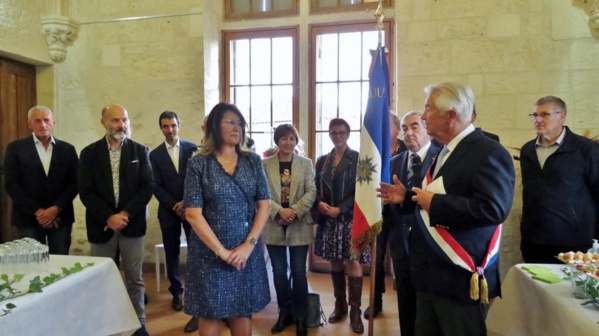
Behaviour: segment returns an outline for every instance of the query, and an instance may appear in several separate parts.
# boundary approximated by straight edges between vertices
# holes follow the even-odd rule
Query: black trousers
[[[398,306],[400,330],[402,336],[415,336],[415,329],[417,309],[416,293],[416,289],[413,287],[410,276],[410,270],[409,257],[405,257],[400,259],[393,259],[393,264],[395,275],[395,280]]]
[[[181,228],[182,226],[188,241],[191,228],[190,224],[179,217],[175,215],[171,216],[159,218],[163,241],[165,254],[167,276],[170,282],[169,290],[173,295],[181,295],[183,292],[183,288],[179,268],[180,244]]]
[[[485,320],[489,305],[482,304],[478,301],[466,302],[450,297],[430,294],[418,291],[416,296],[417,300],[416,335],[421,336],[486,336],[487,332]]]

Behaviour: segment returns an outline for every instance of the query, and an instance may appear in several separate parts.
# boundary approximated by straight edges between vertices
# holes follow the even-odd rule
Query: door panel
[[[4,189],[4,171],[3,166],[6,147],[11,141],[27,136],[30,132],[27,126],[27,110],[36,104],[36,75],[34,66],[10,60],[0,59],[0,155],[1,159],[0,168],[0,181],[1,185],[0,198],[0,242],[5,242],[17,238],[16,231],[10,224],[10,217],[11,201]]]

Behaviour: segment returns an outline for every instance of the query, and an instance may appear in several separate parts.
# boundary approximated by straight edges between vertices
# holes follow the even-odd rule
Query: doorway
[[[30,132],[27,125],[27,110],[36,104],[36,71],[34,66],[19,62],[0,58],[0,155],[1,159],[0,168],[0,181],[1,185],[0,198],[0,242],[4,242],[13,240],[17,238],[16,230],[11,226],[11,209],[12,203],[5,191],[4,158],[6,148],[9,143],[17,139],[27,136]]]

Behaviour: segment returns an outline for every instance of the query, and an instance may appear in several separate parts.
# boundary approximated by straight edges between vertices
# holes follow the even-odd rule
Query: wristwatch
[[[258,242],[256,238],[252,237],[248,237],[247,240],[250,244],[255,245],[253,246],[257,245]]]

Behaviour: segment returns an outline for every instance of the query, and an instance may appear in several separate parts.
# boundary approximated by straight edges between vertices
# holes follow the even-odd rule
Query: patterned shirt
[[[107,138],[106,140],[109,154],[112,173],[113,185],[113,189],[115,200],[115,206],[119,207],[118,206],[119,202],[119,189],[120,167],[121,150],[123,142],[121,142],[119,146],[116,150],[111,148],[111,146]]]

